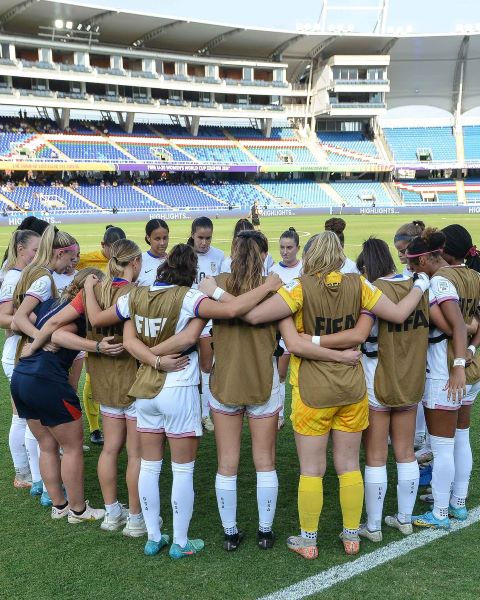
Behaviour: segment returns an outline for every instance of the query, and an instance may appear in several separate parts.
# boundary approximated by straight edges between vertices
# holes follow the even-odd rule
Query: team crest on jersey
[[[212,262],[210,263],[211,267],[211,270],[212,274],[215,274],[217,269],[217,265],[216,262]]]
[[[440,280],[439,282],[438,280],[437,288],[439,292],[445,293],[449,291],[449,282],[447,281]]]

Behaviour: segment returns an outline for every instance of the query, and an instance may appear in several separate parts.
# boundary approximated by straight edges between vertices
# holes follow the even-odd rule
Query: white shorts
[[[416,409],[418,404],[409,405],[398,407],[392,407],[386,406],[380,403],[376,397],[374,390],[374,388],[367,386],[368,401],[369,407],[372,410],[380,412],[391,412],[389,411],[401,412]]]
[[[212,320],[209,320],[204,328],[201,333],[200,338],[212,337],[211,336],[211,332],[213,325]]]
[[[283,355],[287,355],[290,356],[290,352],[289,352],[283,339],[284,338],[280,338],[279,342],[279,346],[284,350]]]
[[[424,395],[422,399],[422,402],[425,408],[441,410],[457,410],[464,405],[472,405],[477,395],[480,391],[480,382],[476,382],[475,384],[466,386],[467,390],[467,394],[460,404],[455,403],[451,400],[448,399],[448,390],[444,389],[449,380],[427,379],[426,382]]]
[[[245,414],[250,418],[266,418],[279,414],[283,407],[283,403],[280,391],[280,385],[277,367],[274,358],[274,372],[271,396],[267,402],[260,405],[248,405],[228,406],[216,400],[212,393],[209,402],[210,409],[214,412],[229,415],[234,415]]]
[[[13,374],[14,366],[16,365],[8,363],[2,360],[2,365],[4,372],[4,373],[10,383]]]
[[[198,386],[181,386],[165,388],[153,399],[136,399],[137,423],[137,431],[144,433],[165,433],[167,437],[177,438],[186,437],[198,437],[202,435],[201,406]]]
[[[136,403],[134,402],[127,407],[111,407],[100,404],[100,411],[102,415],[111,418],[122,419],[135,420],[137,419],[136,410]]]

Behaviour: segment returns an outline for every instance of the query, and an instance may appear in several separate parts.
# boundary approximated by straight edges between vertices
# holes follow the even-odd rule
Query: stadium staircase
[[[126,157],[130,159],[134,162],[138,162],[138,159],[121,146],[116,142],[114,140],[112,137],[107,138],[110,144],[118,150],[118,151],[123,153]]]
[[[319,144],[315,134],[312,134],[310,138],[309,136],[302,137],[297,132],[297,136],[300,142],[303,143],[322,166],[328,165],[328,155],[324,148]]]
[[[273,206],[277,206],[279,205],[278,200],[278,198],[272,194],[258,183],[254,183],[252,182],[253,187],[268,200],[268,204],[273,204]]]
[[[191,184],[191,187],[206,195],[210,197],[219,203],[228,206],[228,202],[227,202],[221,198],[211,193],[202,187],[199,186],[195,184]]]
[[[75,196],[79,199],[86,204],[90,205],[92,207],[101,212],[108,212],[107,210],[86,197],[70,187],[66,188],[63,188],[66,190],[71,194]]]
[[[168,204],[162,201],[158,198],[150,194],[145,190],[135,185],[132,185],[132,189],[142,194],[146,197],[151,201],[156,203],[160,206],[168,209],[172,211],[178,211],[179,209]]]
[[[455,131],[456,150],[457,154],[457,160],[460,162],[464,162],[465,158],[464,140],[463,131],[463,127],[458,127]]]
[[[227,129],[222,129],[223,132],[226,138],[232,140],[239,149],[241,151],[245,154],[251,159],[253,164],[263,165],[263,163],[253,154],[249,150],[241,141],[233,136]]]
[[[465,185],[463,180],[457,180],[456,182],[456,186],[457,198],[458,204],[463,204],[463,205],[467,204],[467,200],[465,192]],[[463,138],[462,140],[462,145],[463,143]]]
[[[0,202],[3,203],[12,209],[16,211],[18,211],[25,212],[17,204],[8,198],[3,194],[0,191]]]
[[[398,191],[394,186],[387,183],[382,183],[382,186],[388,195],[392,198],[393,204],[398,205],[403,205],[404,203],[403,199]]]
[[[346,203],[348,206],[348,201],[339,194],[331,185],[324,183],[317,183],[329,197],[332,201],[332,203],[338,206],[342,206]]]

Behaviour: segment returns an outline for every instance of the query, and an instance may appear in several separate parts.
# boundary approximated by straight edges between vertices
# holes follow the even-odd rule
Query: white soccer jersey
[[[12,302],[16,286],[21,276],[21,270],[19,269],[13,268],[5,273],[4,279],[0,291],[0,303]],[[2,362],[12,365],[15,365],[15,356],[18,343],[20,339],[20,335],[11,334],[5,340],[2,355]],[[8,336],[9,330],[5,332]]]
[[[40,302],[44,302],[52,297],[52,286],[50,277],[46,275],[37,279],[30,287],[26,292],[24,296],[32,296],[39,300]]]
[[[264,262],[264,276],[267,276],[272,270],[275,264],[274,260],[268,253]],[[222,263],[222,267],[221,272],[224,273],[231,273],[231,257],[225,257]]]
[[[344,264],[340,270],[340,272],[345,274],[350,273],[360,274],[356,266],[355,262],[348,258],[346,258],[346,260]]]
[[[70,275],[64,274],[59,274],[55,272],[52,273],[53,278],[59,294],[61,295],[64,290],[73,280],[78,271],[74,271],[74,273]]]
[[[278,274],[284,284],[286,284],[290,282],[294,279],[300,276],[302,268],[302,262],[300,259],[295,266],[290,267],[285,265],[281,262],[277,263],[272,266],[271,271]]]
[[[164,388],[171,387],[190,386],[199,385],[200,381],[199,374],[198,351],[195,351],[188,355],[190,360],[187,367],[181,371],[167,373]],[[201,302],[208,297],[196,289],[190,289],[185,296],[177,323],[175,333],[178,333],[186,327],[191,319],[198,316],[198,308]],[[129,293],[119,298],[116,303],[116,310],[118,317],[124,321],[130,319],[129,302]],[[159,293],[176,286],[166,285],[158,282],[154,285],[150,286],[150,290]]]
[[[142,265],[140,273],[137,281],[139,286],[148,286],[152,285],[156,280],[158,267],[162,265],[166,261],[166,256],[160,258],[154,255],[149,251],[147,251],[142,254]]]
[[[205,277],[210,276],[214,277],[222,272],[222,264],[225,258],[224,252],[211,246],[205,254],[197,254],[198,263],[196,279],[191,288],[197,289],[199,284]]]
[[[448,339],[444,339],[436,343],[429,343],[427,354],[427,379],[437,379],[448,380],[449,376],[448,363],[447,357],[448,343]],[[437,304],[439,305],[447,300],[459,301],[459,297],[455,286],[448,280],[441,276],[435,276],[430,279],[429,300],[430,306]],[[431,341],[439,338],[443,333],[439,328],[432,328],[429,333],[429,340]]]
[[[407,266],[406,265],[402,273],[405,277],[410,278],[414,276],[414,272],[410,271]]]

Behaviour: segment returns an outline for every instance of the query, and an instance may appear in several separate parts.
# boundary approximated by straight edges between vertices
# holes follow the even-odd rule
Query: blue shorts
[[[43,426],[52,427],[80,419],[82,415],[79,399],[74,389],[67,381],[63,382],[53,381],[27,375],[14,370],[11,381],[11,392],[19,417],[27,419],[39,420]]]

